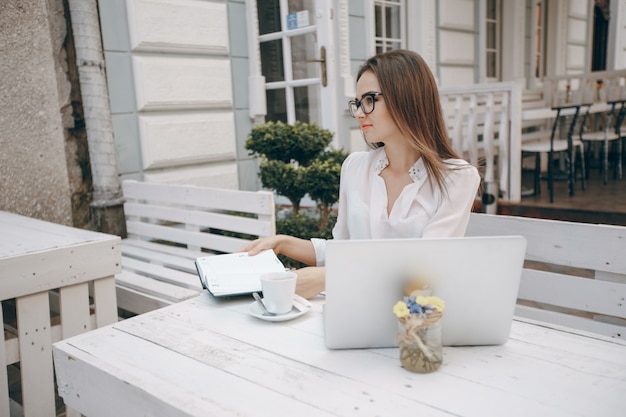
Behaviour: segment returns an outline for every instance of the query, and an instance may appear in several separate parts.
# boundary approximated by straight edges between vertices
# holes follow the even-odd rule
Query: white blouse
[[[460,237],[464,235],[469,221],[471,208],[477,195],[480,177],[475,167],[460,159],[452,159],[445,161],[455,166],[444,175],[447,188],[447,197],[433,179],[432,185],[428,178],[428,174],[421,158],[410,168],[409,174],[414,183],[405,186],[388,215],[387,212],[387,192],[384,180],[379,174],[389,164],[383,147],[374,150],[352,153],[347,157],[342,166],[340,181],[338,216],[333,232],[333,239],[372,239],[393,238]],[[326,239],[311,239],[315,249],[317,266],[325,266]]]

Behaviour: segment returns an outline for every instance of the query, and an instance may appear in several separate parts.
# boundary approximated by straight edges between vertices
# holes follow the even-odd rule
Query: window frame
[[[373,53],[385,52],[397,48],[389,47],[390,44],[399,44],[399,48],[406,49],[407,41],[406,15],[407,9],[406,0],[373,0],[371,4],[372,16],[372,25]],[[391,37],[386,36],[388,25],[387,19],[379,19],[380,10],[387,12],[392,8],[397,8],[398,23],[401,26],[398,28],[399,38]],[[381,23],[382,27],[379,32],[379,23]],[[377,33],[382,33],[382,36],[377,36]]]
[[[547,73],[547,65],[545,53],[547,44],[547,37],[546,29],[548,5],[546,0],[530,0],[530,10],[529,17],[530,19],[528,27],[531,35],[528,41],[528,56],[526,57],[527,65],[527,71],[525,75],[527,79],[527,89],[535,89],[543,87],[543,80]]]
[[[485,37],[484,54],[485,76],[486,82],[498,82],[502,80],[502,2],[501,0],[485,0],[485,10],[484,23]],[[495,45],[490,48],[489,45],[490,24],[494,26],[493,32],[495,37]],[[495,15],[493,18],[489,16],[489,2],[493,2],[495,9]],[[495,56],[493,60],[494,68],[490,67],[489,55],[491,54]],[[494,72],[489,72],[492,68]]]

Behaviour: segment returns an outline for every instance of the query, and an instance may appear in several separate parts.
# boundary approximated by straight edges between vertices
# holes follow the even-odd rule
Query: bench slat
[[[169,254],[149,249],[131,245],[122,244],[122,254],[123,256],[132,258],[173,269],[182,271],[191,274],[196,274],[196,269],[194,263],[195,258],[183,257]]]
[[[157,256],[157,254],[171,255],[183,259],[187,259],[192,261],[199,257],[210,255],[207,252],[195,251],[188,248],[166,245],[149,241],[142,240],[135,238],[128,238],[123,240],[121,245],[122,251],[127,250],[133,250],[128,247],[147,249],[152,252]]]
[[[270,216],[275,216],[273,193],[267,191],[249,192],[243,192],[235,190],[201,187],[190,185],[178,185],[141,182],[126,179],[123,183],[123,192],[126,199],[136,199],[145,200],[149,203],[161,203],[194,206],[206,209],[233,211],[264,214]]]
[[[492,215],[473,213],[466,234],[467,236],[492,235],[524,235],[528,241],[527,255],[526,259],[580,268],[624,274],[626,270],[626,228],[618,226],[588,224],[500,215]]]
[[[202,291],[202,287],[199,278],[196,274],[191,274],[171,269],[158,265],[147,262],[140,261],[135,259],[123,256],[122,261],[125,270],[173,284],[186,288]]]
[[[170,227],[163,225],[159,225],[127,220],[127,230],[129,234],[177,243],[189,246],[227,253],[235,252],[244,245],[247,241],[243,239],[232,237],[180,229],[175,227]]]
[[[153,296],[142,290],[134,290],[119,284],[116,288],[116,292],[118,301],[118,305],[121,310],[135,314],[141,314],[173,304],[159,297]]]
[[[146,294],[162,299],[171,303],[179,302],[196,296],[201,293],[196,290],[191,290],[177,285],[173,285],[168,283],[126,271],[124,271],[116,276],[116,280],[125,287],[137,291],[141,291]]]
[[[264,236],[270,234],[274,226],[271,221],[239,216],[201,211],[194,211],[189,209],[154,205],[150,205],[128,202],[124,207],[126,216],[142,217],[156,219],[167,222],[179,223],[198,226],[201,230],[211,228],[249,234],[257,236]]]
[[[592,278],[582,278],[574,276],[535,270],[525,268],[518,295],[519,299],[531,300],[556,306],[614,316],[626,319],[626,285],[596,280]]]
[[[604,322],[591,320],[573,315],[548,310],[544,310],[521,305],[517,305],[515,311],[516,316],[549,323],[555,323],[562,326],[585,331],[609,337],[620,339],[626,339],[626,327]]]

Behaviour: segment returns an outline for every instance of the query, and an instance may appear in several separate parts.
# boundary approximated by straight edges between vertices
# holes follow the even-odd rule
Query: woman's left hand
[[[305,267],[295,271],[298,276],[296,287],[296,293],[301,296],[308,299],[313,298],[325,289],[325,267]]]

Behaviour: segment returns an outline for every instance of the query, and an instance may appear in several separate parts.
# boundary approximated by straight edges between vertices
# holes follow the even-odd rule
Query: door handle
[[[322,86],[325,87],[327,86],[327,77],[326,56],[326,50],[325,46],[321,46],[320,51],[320,59],[306,60],[306,62],[318,62],[321,64],[321,68],[322,76],[321,75],[322,82]]]

